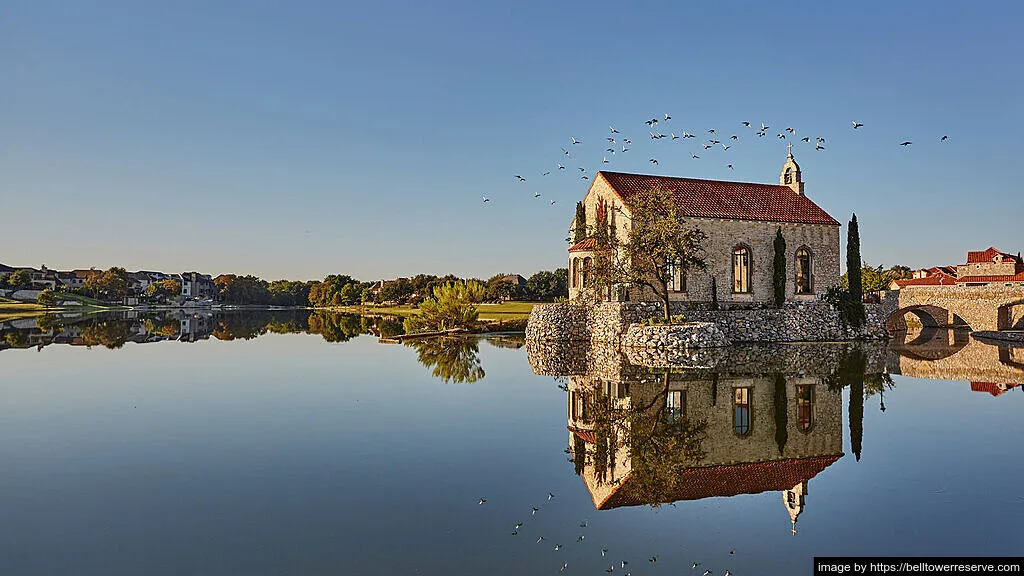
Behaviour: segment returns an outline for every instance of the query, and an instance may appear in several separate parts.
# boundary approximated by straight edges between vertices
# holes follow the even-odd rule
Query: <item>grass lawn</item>
[[[41,305],[34,303],[28,303],[20,302],[4,299],[0,304],[0,321],[5,321],[20,318],[45,314],[48,310],[52,311],[56,309],[49,309]]]
[[[513,301],[497,304],[477,304],[480,320],[506,320],[519,318],[523,319],[528,318],[531,311],[536,302],[526,302]],[[384,307],[364,306],[346,306],[333,308],[333,310],[357,314],[385,314],[405,316],[418,314],[418,310],[410,306]]]

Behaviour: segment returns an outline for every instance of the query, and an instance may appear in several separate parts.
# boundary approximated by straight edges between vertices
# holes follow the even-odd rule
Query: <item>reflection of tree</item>
[[[178,337],[180,330],[180,323],[177,319],[153,317],[144,320],[144,327],[148,333],[154,334],[171,338]]]
[[[349,340],[363,332],[360,316],[356,315],[317,311],[311,314],[308,320],[309,332],[319,334],[328,342],[345,342]]]
[[[433,368],[432,374],[448,383],[472,383],[484,377],[485,373],[480,364],[478,353],[479,349],[476,339],[452,337],[436,337],[405,341],[405,344],[414,348],[417,352],[419,362],[429,368]]]
[[[128,322],[123,320],[107,319],[109,320],[97,320],[82,328],[82,338],[86,346],[101,345],[109,349],[117,349],[122,347],[128,340],[131,335],[130,327]]]
[[[403,326],[403,317],[388,315],[390,316],[364,316],[360,319],[363,331],[377,336],[383,338],[391,338],[395,336],[404,334],[405,330]]]
[[[57,314],[46,314],[36,319],[36,325],[39,330],[45,333],[62,330],[64,326],[62,319]]]
[[[266,316],[251,314],[232,314],[216,317],[215,321],[216,325],[212,332],[213,336],[222,341],[230,341],[238,339],[249,340],[254,339],[266,333],[267,329]]]
[[[857,347],[848,351],[841,360],[836,371],[827,378],[826,382],[830,389],[837,390],[849,386],[849,419],[851,442],[851,448],[859,462],[862,451],[864,402],[866,386],[869,391],[869,395],[888,389],[892,389],[894,385],[891,377],[887,374],[867,374],[867,357],[864,351]]]
[[[774,390],[773,407],[775,422],[775,440],[780,456],[783,456],[784,449],[788,441],[788,398],[786,386],[786,378],[782,373],[776,373],[774,380]]]
[[[597,478],[614,477],[615,459],[618,441],[621,437],[629,454],[631,469],[629,479],[630,492],[636,500],[656,507],[665,502],[671,502],[682,489],[686,470],[704,458],[703,442],[706,437],[707,421],[692,421],[676,409],[669,409],[667,399],[669,392],[670,372],[665,371],[661,385],[651,397],[635,402],[638,396],[631,396],[629,407],[617,407],[598,387],[594,389],[592,420],[595,446],[591,456]],[[577,456],[581,448],[578,444],[575,449]]]
[[[29,335],[27,331],[19,330],[13,330],[4,334],[4,338],[8,345],[14,348],[24,348],[28,346],[29,342]]]

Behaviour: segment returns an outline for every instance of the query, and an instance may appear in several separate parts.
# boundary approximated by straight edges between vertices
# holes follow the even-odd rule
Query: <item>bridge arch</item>
[[[997,313],[997,330],[1024,330],[1024,299],[1007,303],[999,306]]]
[[[907,324],[905,318],[906,314],[912,314],[920,320],[924,328],[935,328],[948,326],[952,324],[953,316],[950,311],[940,307],[932,305],[912,305],[898,309],[890,314],[886,322],[886,326],[890,332],[899,332],[907,330]]]

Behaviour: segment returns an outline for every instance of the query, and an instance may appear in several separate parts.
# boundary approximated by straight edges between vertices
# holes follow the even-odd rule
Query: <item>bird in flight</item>
[[[602,547],[601,552],[602,557],[605,557],[608,551],[608,549],[607,548],[603,548]]]
[[[627,138],[623,138],[623,142],[628,145],[630,145],[632,144],[631,140]]]
[[[693,159],[697,159],[700,157],[696,154],[691,154],[691,155]]]
[[[945,141],[949,139],[948,135],[943,135],[940,139],[940,141]]]
[[[762,122],[761,125],[761,131],[766,131],[769,127]]]
[[[712,146],[712,144],[702,144],[703,148],[706,150],[711,148]]]
[[[824,147],[820,142],[815,144],[815,150],[823,150],[825,149],[825,145]]]
[[[544,540],[544,538],[543,536],[539,536],[536,542],[539,544],[540,543]]]
[[[905,147],[906,146],[910,145],[913,143],[910,141],[903,141],[905,142],[901,142],[900,145]]]
[[[563,154],[567,156],[571,154],[566,149],[562,148],[562,150]]]
[[[787,127],[785,130],[791,134],[795,134],[795,129],[791,127]]]
[[[739,140],[739,139],[737,135],[732,135],[731,134],[730,139],[737,141]]]
[[[547,499],[550,500],[554,498],[555,497],[553,493],[549,492],[548,495]]]
[[[854,129],[856,129],[861,127],[865,124],[862,123],[859,123],[855,121],[851,121],[852,124]]]
[[[606,140],[607,140],[611,143],[615,143],[615,138],[609,137],[607,137]]]
[[[692,134],[685,131],[684,130],[682,137],[683,138],[694,138],[696,137]]]
[[[732,164],[727,164],[727,168],[731,169],[735,169],[734,168]]]
[[[564,170],[565,168],[565,166],[560,164],[557,164],[557,168],[560,170]]]
[[[541,174],[542,176],[546,176],[550,174],[550,171],[546,171]]]
[[[722,146],[724,150],[728,150],[731,146],[730,146],[723,144],[722,145]]]
[[[579,167],[578,169],[582,172],[584,172],[587,170],[583,167]]]
[[[557,544],[553,547],[555,551],[559,551],[561,549],[562,545],[561,544]]]
[[[657,165],[659,164],[658,160],[654,158],[651,158],[649,161],[654,164]]]
[[[579,141],[573,137],[571,139],[573,145],[575,145],[581,143],[581,141]]]
[[[583,542],[585,538],[585,536],[584,535],[580,535],[577,539],[577,542]]]
[[[488,501],[484,498],[480,498],[478,502],[479,505],[481,505],[487,502]],[[484,200],[485,202],[490,200],[485,197]]]
[[[717,136],[717,133],[715,129],[710,129],[709,128],[708,133],[712,134],[716,134]]]
[[[671,120],[671,116],[670,115],[666,113],[664,116],[665,121],[667,121]]]
[[[535,515],[538,510],[540,509],[534,506],[532,507],[531,508],[531,515]]]
[[[560,571],[560,572],[564,572],[568,565],[567,563],[564,563],[561,568]]]
[[[612,154],[616,154],[614,153],[616,152],[614,148],[610,148],[606,149],[606,151]]]
[[[609,163],[609,162],[606,157],[603,157],[602,162],[603,164]]]
[[[628,148],[624,145],[623,144],[621,151],[624,152],[628,151]]]
[[[555,205],[556,201],[554,200],[550,200],[550,205]]]
[[[777,137],[780,139],[786,139],[786,135],[785,134],[780,132],[780,133],[777,134]]]
[[[585,176],[581,176],[581,179],[584,180],[589,180],[589,178],[588,177],[584,175]]]
[[[538,198],[542,195],[538,192],[537,191],[534,195],[535,198]]]
[[[649,560],[652,564],[655,564],[658,560],[658,556],[654,555],[656,556],[652,556]]]
[[[483,197],[482,198],[482,202],[486,203],[490,201],[490,199],[485,196]],[[482,504],[486,502],[486,500],[484,499],[480,499],[479,504]]]
[[[673,131],[671,134],[671,138],[672,140],[679,139],[679,136],[675,135]]]
[[[613,133],[621,133],[613,127],[611,126],[609,126],[610,132]]]
[[[801,138],[802,141],[805,142],[809,143],[809,137],[805,137]]]
[[[746,121],[743,121],[742,123],[745,127],[749,127],[751,126],[750,122]]]

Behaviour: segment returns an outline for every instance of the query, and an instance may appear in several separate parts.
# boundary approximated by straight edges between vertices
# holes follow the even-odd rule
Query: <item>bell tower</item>
[[[788,152],[787,159],[780,174],[780,184],[789,187],[800,196],[804,196],[804,183],[802,179],[800,168],[796,162],[792,154],[792,143],[787,146]]]

